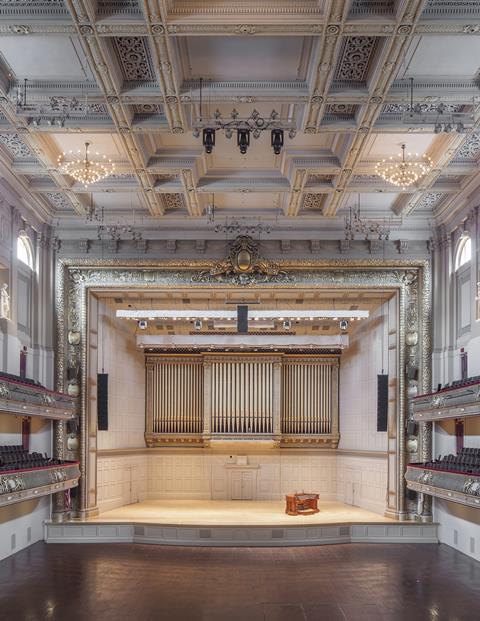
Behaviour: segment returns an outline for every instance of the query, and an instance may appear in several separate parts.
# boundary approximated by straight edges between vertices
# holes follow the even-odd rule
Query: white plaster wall
[[[97,502],[100,513],[128,504],[144,500],[147,496],[147,485],[148,481],[147,466],[147,455],[124,455],[116,457],[100,458],[97,464]]]
[[[226,467],[229,462],[229,455],[197,451],[186,453],[178,452],[172,453],[162,452],[98,456],[98,505],[101,512],[146,499],[174,499],[221,500],[230,498],[230,485],[229,480],[232,470]],[[248,455],[248,463],[259,468],[252,470],[256,479],[256,500],[282,500],[287,492],[308,491],[318,492],[322,500],[339,500],[382,514],[384,514],[387,485],[387,463],[385,457],[369,457],[338,454],[281,454],[271,453]]]
[[[98,371],[108,373],[108,431],[99,431],[97,437],[98,446],[99,450],[121,448],[139,448],[145,446],[144,436],[145,424],[145,367],[143,351],[137,349],[135,345],[135,339],[126,322],[116,319],[114,310],[102,301],[98,305],[99,311],[98,334]]]
[[[480,561],[480,510],[474,509],[440,499],[435,499],[433,511],[433,520],[439,523],[438,534],[440,542],[447,544],[464,553]]]
[[[229,454],[211,454],[198,451],[194,453],[161,453],[109,456],[100,456],[98,460],[98,505],[101,512],[144,499],[230,499],[229,477],[232,471],[227,467]],[[285,455],[267,454],[248,455],[248,463],[259,467],[253,471],[256,478],[256,500],[282,500],[286,493],[304,490],[318,492],[323,500],[337,500],[336,455]]]
[[[340,449],[379,451],[387,451],[387,432],[377,432],[377,375],[382,373],[382,364],[385,373],[389,373],[388,301],[376,311],[352,334],[350,346],[342,354],[340,362],[339,401]]]
[[[471,206],[466,206],[466,211],[448,226],[449,233],[444,238],[434,254],[433,318],[434,336],[433,367],[433,387],[460,379],[461,375],[460,356],[462,347],[468,354],[468,376],[480,375],[480,303],[475,299],[477,294],[477,284],[480,280],[480,222],[478,210],[468,213]],[[443,500],[433,499],[433,517],[439,524],[439,540],[480,561],[480,511]],[[461,305],[457,295],[456,280],[454,272],[455,256],[458,240],[465,230],[469,230],[472,240],[472,260],[470,266],[469,291],[463,288]],[[453,420],[434,424],[433,444],[433,453],[435,457],[456,452],[455,430]],[[465,430],[464,443],[466,447],[480,447],[480,417],[465,420]],[[457,316],[470,318],[470,326],[460,334],[459,324],[468,324],[468,321],[459,322]]]
[[[53,260],[51,248],[36,243],[39,232],[48,232],[42,223],[38,222],[26,206],[4,180],[0,178],[0,282],[8,284],[10,299],[10,319],[0,319],[0,370],[15,374],[19,373],[20,349],[27,347],[27,375],[49,388],[53,388],[53,356],[52,352],[53,326]],[[0,559],[43,538],[43,521],[50,516],[50,496],[35,501],[23,502],[0,509]],[[51,454],[51,433],[52,423],[48,421],[32,420],[31,450]],[[32,241],[36,262],[36,269],[32,271],[20,265],[16,257],[16,241],[19,229],[26,230]],[[0,413],[0,445],[21,444],[21,419]]]
[[[38,499],[38,501],[27,501],[0,508],[0,560],[34,543],[43,540],[43,524],[50,516],[50,497],[49,496]]]
[[[43,540],[43,521],[50,517],[50,496],[34,501],[23,502],[0,508],[0,560],[38,541]],[[39,419],[32,419],[30,450],[51,455],[51,421]],[[16,417],[0,413],[0,445],[18,445],[22,443],[21,428],[21,417]]]
[[[377,457],[371,458],[363,456],[345,455],[337,455],[337,500],[360,507],[383,515],[386,509],[386,502],[388,475],[388,465],[386,457]]]

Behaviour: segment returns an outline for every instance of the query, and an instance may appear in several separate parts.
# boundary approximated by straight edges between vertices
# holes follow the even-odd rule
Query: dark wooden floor
[[[480,564],[444,545],[338,545],[304,548],[259,548],[253,549],[205,548],[181,548],[138,545],[48,545],[40,543],[0,563],[0,620],[5,621],[191,621],[418,621],[480,621]]]

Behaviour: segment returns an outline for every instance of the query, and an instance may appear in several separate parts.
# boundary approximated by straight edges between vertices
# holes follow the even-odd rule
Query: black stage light
[[[241,154],[246,154],[248,148],[250,144],[250,130],[246,129],[237,129],[237,145],[239,146]]]
[[[147,320],[139,320],[137,326],[138,324],[138,328],[142,330],[146,330],[148,326],[148,324]]]
[[[271,145],[273,148],[275,155],[279,155],[284,144],[284,133],[282,129],[273,129],[271,132]]]
[[[348,320],[342,320],[339,322],[339,326],[342,331],[346,331],[348,327],[349,323]]]
[[[211,154],[213,150],[215,143],[215,129],[211,128],[204,128],[203,131],[203,145],[207,154]]]

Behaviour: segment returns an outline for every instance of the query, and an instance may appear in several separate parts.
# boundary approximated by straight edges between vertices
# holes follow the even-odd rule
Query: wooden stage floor
[[[319,502],[320,513],[307,516],[289,516],[285,514],[285,503],[280,501],[221,501],[199,500],[162,500],[145,501],[106,511],[97,516],[60,523],[47,522],[45,540],[50,543],[148,543],[164,545],[199,546],[296,546],[367,542],[396,543],[434,543],[438,541],[436,524],[394,520],[361,508],[332,501]]]
[[[201,526],[287,526],[309,525],[395,523],[395,521],[373,512],[357,507],[334,501],[319,501],[319,513],[307,516],[290,516],[285,514],[285,503],[281,501],[232,501],[210,500],[163,500],[150,500],[124,506],[102,513],[96,517],[89,518],[88,522],[129,523],[190,525]]]

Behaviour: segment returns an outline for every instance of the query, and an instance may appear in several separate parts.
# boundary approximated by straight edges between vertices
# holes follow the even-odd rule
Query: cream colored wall
[[[388,481],[388,462],[386,452],[388,448],[388,432],[377,432],[377,375],[383,372],[389,374],[389,397],[392,401],[389,406],[389,418],[394,420],[397,414],[394,401],[395,395],[395,378],[397,373],[396,346],[397,314],[396,298],[393,298],[374,311],[369,319],[363,323],[351,338],[350,347],[342,354],[340,366],[340,392],[339,399],[340,451],[337,458],[337,500],[383,514],[385,510]]]
[[[477,299],[477,284],[480,280],[480,218],[477,193],[465,210],[439,232],[439,240],[433,258],[433,375],[432,388],[436,388],[439,383],[445,384],[461,378],[460,354],[462,347],[468,354],[468,376],[480,375],[480,303]],[[445,500],[433,499],[433,518],[439,525],[439,540],[480,561],[480,511]],[[433,457],[457,452],[453,421],[434,423]],[[460,238],[468,230],[472,240],[472,259],[469,266],[465,266],[461,279],[464,283],[459,292],[456,286],[457,276],[454,271],[456,254]],[[465,421],[464,446],[480,448],[480,417]]]
[[[395,378],[396,366],[389,359],[389,331],[396,328],[396,308],[394,302],[386,302],[374,312],[352,335],[350,345],[342,354],[340,364],[339,399],[340,449],[367,451],[387,451],[387,432],[377,432],[377,375],[383,371],[389,374],[389,381]]]
[[[339,500],[384,514],[387,489],[387,432],[376,432],[377,400],[377,374],[382,372],[382,345],[384,370],[396,375],[395,348],[389,350],[389,339],[396,325],[396,301],[392,300],[374,313],[352,338],[352,345],[342,356],[340,367],[340,451],[317,453],[278,451],[255,452],[248,455],[249,464],[259,466],[254,470],[256,479],[256,498],[263,500],[280,500],[288,491],[317,491],[324,500]],[[169,449],[148,451],[107,453],[98,456],[98,507],[103,511],[148,498],[191,499],[228,499],[230,495],[228,462],[230,454],[198,449],[186,450]],[[136,349],[132,332],[122,323],[115,320],[113,311],[101,302],[99,313],[100,319],[98,364],[109,373],[109,431],[98,433],[99,450],[138,448],[144,446],[144,356]]]
[[[172,449],[172,451],[143,451],[133,454],[104,455],[98,457],[98,505],[101,512],[146,499],[230,499],[228,462],[230,455],[197,450],[179,451]],[[288,492],[303,491],[318,492],[323,500],[340,500],[382,514],[384,513],[387,481],[387,464],[384,457],[376,458],[334,452],[310,454],[270,452],[266,454],[248,454],[248,464],[260,466],[255,471],[257,477],[256,496],[257,500],[281,500]]]
[[[368,457],[360,455],[347,455],[339,454],[337,458],[337,500],[381,514],[385,512],[386,502],[388,471],[387,457]]]
[[[98,372],[108,373],[108,431],[99,431],[97,437],[99,450],[121,448],[139,448],[145,446],[144,438],[145,424],[145,366],[143,352],[136,348],[135,339],[126,322],[119,321],[115,317],[115,311],[101,300],[98,306],[99,310],[98,335]]]

